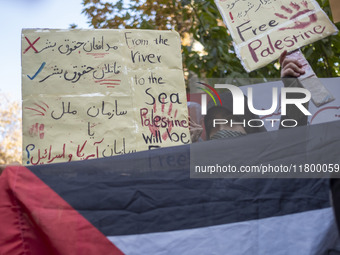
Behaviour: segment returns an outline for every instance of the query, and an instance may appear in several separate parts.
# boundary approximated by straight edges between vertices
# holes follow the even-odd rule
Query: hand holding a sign
[[[305,72],[302,67],[302,65],[299,61],[298,59],[291,57],[290,58],[286,50],[281,55],[279,60],[281,67],[281,78],[289,76],[293,77],[297,77],[296,78],[304,74]]]
[[[338,30],[315,0],[305,0],[255,1],[245,0],[241,1],[237,0],[235,1],[215,0],[234,42],[235,49],[246,71],[250,72],[266,65],[279,58],[280,54],[285,50],[290,52],[295,50],[338,32]]]
[[[288,53],[288,55],[286,51],[282,53],[280,57],[281,71],[281,78],[287,78],[291,77],[299,79],[282,79],[285,85],[289,87],[302,87],[310,91],[312,100],[314,104],[318,107],[334,100],[334,96],[327,90],[317,77],[310,65],[300,50],[295,50],[295,51]]]

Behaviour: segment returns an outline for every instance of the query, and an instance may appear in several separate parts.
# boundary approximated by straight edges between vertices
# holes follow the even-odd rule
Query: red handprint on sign
[[[154,134],[155,132],[160,130],[160,127],[165,127],[165,131],[162,134],[162,138],[165,142],[167,140],[172,129],[174,125],[175,124],[173,124],[177,116],[177,110],[175,111],[173,116],[172,117],[173,111],[173,105],[171,102],[168,109],[165,113],[165,106],[164,102],[161,106],[161,120],[162,124],[158,127],[156,126],[152,126],[154,127],[149,126],[150,131]],[[155,102],[153,109],[154,113],[157,113],[157,106]]]
[[[44,124],[41,124],[37,123],[33,125],[32,125],[30,129],[29,130],[29,135],[32,137],[37,136],[41,139],[45,138],[44,137],[44,126],[45,128]]]
[[[148,126],[151,133],[157,140],[157,141],[161,142],[161,140],[166,141],[169,137],[174,126],[178,121],[176,119],[178,110],[173,111],[173,103],[161,103],[161,109],[158,109],[157,104],[153,103],[153,108],[151,112],[146,108],[141,109],[140,112],[142,126]],[[168,110],[165,109],[167,105],[169,105]]]
[[[299,3],[302,5],[296,4],[298,3],[291,2],[289,6],[281,6],[281,8],[285,13],[286,14],[276,13],[275,14],[276,16],[283,19],[290,20],[294,20],[303,15],[308,13],[312,13],[308,16],[309,20],[305,22],[297,21],[298,20],[295,21],[293,26],[281,28],[280,30],[297,29],[302,29],[309,26],[311,24],[317,22],[317,16],[312,10],[308,8],[308,2],[304,0]]]

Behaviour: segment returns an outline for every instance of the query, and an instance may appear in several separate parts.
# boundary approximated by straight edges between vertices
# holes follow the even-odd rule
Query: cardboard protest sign
[[[333,20],[335,23],[340,22],[340,4],[339,0],[329,0],[330,5],[332,13],[333,19]]]
[[[288,0],[215,0],[231,35],[233,37],[235,50],[241,60],[244,67],[247,71],[252,71],[264,66],[277,59],[284,50],[291,51],[321,39],[334,33],[338,32],[336,28],[325,13],[321,9],[317,2],[313,0],[298,0],[296,1]]]
[[[22,86],[23,108],[23,163],[32,165],[107,157],[168,146],[190,143],[186,96],[182,65],[180,42],[179,35],[173,31],[125,30],[39,30],[27,29],[22,31]]]

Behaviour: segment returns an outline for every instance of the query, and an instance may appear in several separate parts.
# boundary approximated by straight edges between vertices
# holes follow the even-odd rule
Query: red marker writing
[[[232,23],[234,23],[234,19],[232,14],[233,13],[229,12],[230,17],[232,21]]]

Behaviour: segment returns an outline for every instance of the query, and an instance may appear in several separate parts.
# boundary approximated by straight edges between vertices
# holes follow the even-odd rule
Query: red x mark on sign
[[[33,46],[40,38],[39,36],[32,44],[29,39],[25,36],[26,41],[27,41],[30,46],[26,49],[25,50],[23,53],[24,54],[31,48],[37,53],[38,53],[37,49]]]

